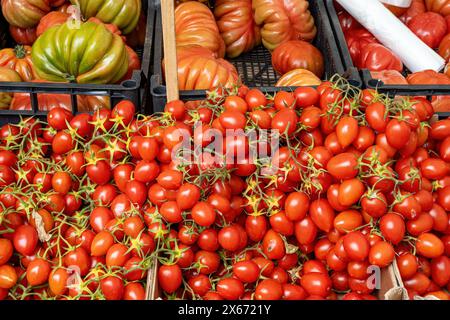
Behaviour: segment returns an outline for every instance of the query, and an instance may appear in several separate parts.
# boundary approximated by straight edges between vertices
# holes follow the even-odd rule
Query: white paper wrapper
[[[423,42],[397,18],[378,0],[337,0],[338,3],[350,13],[356,20],[373,34],[381,43],[394,52],[411,72],[417,72],[430,69],[438,72],[444,68],[445,64],[445,60]]]

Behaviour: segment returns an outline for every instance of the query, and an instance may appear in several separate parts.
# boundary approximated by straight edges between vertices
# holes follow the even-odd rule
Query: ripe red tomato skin
[[[349,116],[343,116],[339,121],[336,128],[336,132],[338,139],[340,145],[345,148],[353,143],[357,139],[359,131],[358,123],[356,119]]]
[[[99,185],[104,185],[108,183],[111,177],[111,170],[110,166],[107,161],[103,160],[99,160],[101,161],[98,161],[94,164],[90,164],[86,166],[86,172],[91,180],[93,182]]]
[[[188,283],[190,287],[191,287],[195,294],[199,295],[201,297],[206,296],[207,292],[211,290],[211,284],[210,280],[206,275],[200,274],[194,276],[188,280]]]
[[[142,284],[136,282],[132,282],[125,285],[123,294],[122,299],[125,300],[138,300],[140,301],[145,300],[145,290]]]
[[[125,125],[128,125],[132,120],[134,116],[136,110],[134,105],[131,101],[127,100],[124,100],[120,102],[112,109],[111,116],[113,118],[121,118],[121,119]]]
[[[319,273],[308,273],[310,274],[303,275],[300,281],[301,286],[304,288],[309,295],[316,295],[325,298],[329,293],[331,289],[332,284],[331,280],[327,274]]]
[[[423,295],[426,291],[428,288],[430,284],[430,280],[427,276],[420,272],[417,272],[414,276],[409,279],[404,281],[404,284],[407,289],[416,291],[418,295]]]
[[[161,265],[158,271],[158,280],[161,287],[164,291],[170,294],[174,292],[181,286],[182,282],[182,275],[180,267],[177,265]]]
[[[220,263],[220,259],[219,255],[215,252],[213,252],[202,250],[200,250],[196,252],[195,257],[195,261],[200,262],[204,267],[200,268],[199,272],[202,274],[206,274],[207,275],[215,272],[218,270]]]
[[[419,203],[413,195],[410,195],[406,194],[404,198],[399,202],[396,203],[393,207],[393,211],[397,213],[399,213],[406,219],[415,219],[422,211],[422,209]]]
[[[276,113],[272,120],[271,125],[272,130],[279,130],[280,135],[291,135],[295,132],[297,125],[298,118],[294,110],[290,109],[284,109]]]
[[[302,268],[303,274],[314,273],[327,273],[327,268],[324,263],[324,262],[316,260],[307,260],[303,265],[303,270]]]
[[[51,271],[48,281],[49,283],[49,288],[52,293],[58,296],[58,295],[62,295],[66,293],[68,289],[67,286],[67,281],[69,277],[68,271],[63,268],[56,268]]]
[[[256,108],[261,106],[265,106],[267,104],[267,100],[264,94],[258,89],[250,89],[247,93],[245,97],[245,99],[247,103],[250,110],[252,110]]]
[[[333,226],[333,222],[335,215],[334,210],[326,199],[320,199],[312,202],[309,209],[309,215],[313,221],[316,226],[321,230],[325,232],[329,232]]]
[[[66,253],[66,254],[63,258],[63,262],[65,267],[70,267],[74,266],[78,268],[80,271],[80,275],[84,276],[85,275],[89,272],[91,259],[87,252],[84,248],[80,247],[79,247],[75,249]]]
[[[289,220],[294,221],[298,221],[303,219],[306,215],[308,211],[310,203],[309,204],[309,199],[305,193],[301,192],[293,192],[288,195],[285,202],[285,208],[286,216]]]
[[[290,236],[294,234],[294,223],[287,218],[285,212],[281,211],[269,217],[269,221],[273,230],[285,236]]]
[[[369,262],[374,265],[376,265],[382,268],[388,266],[393,260],[395,256],[395,254],[394,249],[390,243],[384,241],[380,241],[376,243],[370,248],[369,255]]]
[[[343,271],[336,271],[332,273],[330,277],[332,282],[333,289],[339,291],[346,291],[349,289],[348,282],[349,276],[347,272]]]
[[[114,218],[113,214],[110,210],[105,207],[98,207],[94,208],[90,215],[90,225],[93,229],[97,233],[103,230],[108,222]]]
[[[334,247],[332,246],[334,246],[332,242],[326,238],[322,238],[324,239],[319,239],[316,243],[314,249],[314,254],[316,258],[317,259],[321,260],[325,260],[329,251]]]
[[[237,279],[233,278],[220,279],[216,286],[216,289],[219,295],[226,300],[237,300],[243,295],[245,290],[243,285],[242,282]]]
[[[263,239],[262,247],[265,254],[269,259],[274,260],[281,259],[286,253],[285,245],[281,237],[278,233],[271,229],[269,229],[266,233]]]
[[[270,277],[270,276],[273,271],[275,267],[275,265],[273,261],[265,258],[261,256],[262,257],[256,257],[251,260],[256,263],[261,271],[262,275],[266,277]]]
[[[248,236],[252,241],[257,242],[261,241],[266,233],[268,226],[267,219],[263,216],[254,216],[250,215],[246,218],[245,227],[246,231],[248,235]]]
[[[378,43],[369,43],[362,48],[358,62],[358,67],[364,69],[368,69],[371,71],[380,71],[388,69],[393,70],[402,71],[403,65],[399,57],[387,48],[382,45]]]
[[[310,217],[307,217],[302,220],[296,222],[294,228],[295,235],[297,240],[300,244],[305,245],[313,243],[315,239],[318,232],[318,228]]]
[[[283,284],[282,289],[283,287],[283,294],[282,299],[285,300],[296,300],[296,301],[300,300],[304,300],[307,296],[307,294],[305,290],[300,286],[293,284],[288,284],[290,283],[286,284]]]
[[[236,225],[231,225],[229,226],[224,227],[219,231],[218,236],[218,241],[222,248],[231,252],[237,251],[240,247],[240,237],[241,235],[239,230]]]
[[[447,175],[449,170],[447,164],[443,160],[434,158],[429,158],[420,163],[420,167],[422,175],[427,178],[431,180],[438,180],[443,178]]]
[[[449,136],[450,134],[450,119],[445,119],[436,122],[431,125],[431,137],[434,139],[439,140],[443,140]]]
[[[29,225],[23,225],[16,229],[13,238],[13,242],[15,250],[22,254],[26,256],[31,255],[34,251],[37,245],[38,241],[38,234],[35,228]]]
[[[55,129],[59,131],[67,128],[67,124],[66,121],[69,122],[73,117],[72,113],[69,111],[63,108],[59,107],[56,107],[52,109],[48,112],[47,119],[48,125]]]
[[[298,108],[302,108],[310,106],[317,105],[319,101],[320,97],[320,96],[316,89],[311,87],[299,87],[294,91],[294,95],[296,100],[296,105]]]
[[[182,120],[185,116],[186,109],[183,101],[179,100],[175,100],[170,102],[169,102],[165,105],[164,110],[166,112],[170,113],[172,117],[176,120]]]
[[[435,235],[431,233],[423,233],[418,236],[416,243],[416,247],[417,253],[427,258],[436,258],[440,256],[444,253],[444,245],[442,241]]]
[[[257,281],[259,277],[260,270],[258,265],[254,262],[250,260],[248,261],[242,261],[238,262],[233,265],[233,274],[239,278],[242,282],[247,283],[253,283]]]
[[[433,230],[440,232],[445,232],[447,229],[448,221],[448,217],[446,212],[440,205],[430,202],[433,204],[432,205],[431,209],[427,210],[429,208],[425,208],[422,204],[424,211],[428,211],[428,214],[432,217],[434,222],[433,225]]]
[[[409,279],[416,274],[419,266],[417,259],[413,254],[409,253],[404,254],[397,257],[397,263],[399,270],[401,276],[403,280],[407,280]]]
[[[219,249],[220,245],[218,239],[218,234],[217,230],[210,228],[211,229],[206,229],[200,233],[197,237],[196,242],[200,249],[208,251],[216,251]]]
[[[326,258],[326,262],[330,269],[334,271],[343,271],[346,269],[347,265],[346,261],[342,261],[336,254],[335,250],[333,247],[328,253]]]
[[[450,137],[446,137],[442,142],[439,149],[439,154],[441,159],[447,162],[450,162]]]
[[[299,123],[306,127],[308,131],[311,131],[319,126],[321,121],[321,116],[322,110],[317,107],[313,106],[309,106],[309,107],[304,108],[301,115],[299,119]]]
[[[91,123],[92,119],[91,115],[86,113],[81,113],[79,114],[74,116],[70,122],[70,127],[76,129],[77,133],[78,134],[82,137],[87,137],[91,135],[93,131],[94,127]]]
[[[186,183],[181,186],[180,187],[178,191],[176,200],[178,205],[181,210],[185,210],[190,209],[197,203],[200,198],[200,189],[196,186],[195,185]]]
[[[8,239],[4,239],[0,238],[0,265],[6,264],[12,256],[14,251],[13,245],[11,241]]]
[[[450,259],[444,255],[439,257],[432,260],[431,263],[431,275],[433,280],[439,287],[443,287],[447,285],[449,283],[450,279]]]
[[[393,213],[387,213],[381,217],[379,221],[380,225],[380,230],[385,239],[391,242],[396,245],[402,241],[405,235],[405,223],[403,219],[400,215]]]
[[[205,202],[199,202],[192,208],[191,213],[192,217],[195,222],[201,226],[208,227],[210,226],[215,222],[216,216],[215,210],[213,208],[209,203]]]
[[[109,276],[100,280],[100,286],[103,293],[107,301],[108,300],[119,300],[123,297],[124,291],[124,287],[123,280],[118,277],[114,276]]]
[[[362,233],[357,231],[353,231],[344,236],[343,244],[346,253],[349,258],[354,261],[364,261],[367,257],[369,253],[369,244],[367,240]]]
[[[109,248],[113,245],[114,241],[113,237],[109,232],[105,231],[100,231],[100,232],[96,234],[93,240],[90,248],[90,252],[92,256],[103,256],[107,254]]]
[[[357,160],[355,155],[351,153],[342,153],[336,156],[335,156],[329,160],[326,167],[328,172],[335,178],[345,180],[355,178],[358,173],[357,164]]]
[[[140,182],[136,180],[130,180],[126,185],[126,193],[128,197],[133,203],[138,205],[141,206],[143,205],[147,198],[147,189],[144,183]]]
[[[399,149],[403,148],[407,143],[409,139],[411,133],[411,129],[406,122],[395,119],[391,119],[387,125],[386,130],[386,137],[389,144],[393,147]]]
[[[130,257],[130,253],[129,252],[127,253],[128,249],[126,246],[120,243],[116,243],[111,246],[108,250],[106,256],[106,265],[109,267],[123,267],[126,262]]]
[[[431,48],[438,48],[439,45],[444,36],[447,34],[447,24],[443,16],[437,13],[433,12],[423,12],[425,13],[420,13],[412,18],[407,24],[411,31],[415,34],[425,43]]]
[[[30,262],[27,268],[26,275],[27,281],[29,285],[33,286],[37,286],[46,283],[50,274],[51,270],[50,263],[43,259],[39,258]]]
[[[384,105],[380,102],[376,102],[367,106],[366,111],[365,109],[366,118],[371,128],[380,133],[384,133],[388,122],[388,118],[386,116],[386,106]]]
[[[256,287],[255,292],[255,300],[277,300],[281,299],[283,295],[283,291],[281,283],[275,280],[271,279],[265,279],[258,283]]]
[[[351,206],[359,202],[365,191],[365,186],[360,180],[356,179],[350,179],[342,182],[339,188],[338,195],[338,199],[339,203],[343,206]]]
[[[433,229],[434,221],[432,217],[427,213],[423,212],[416,218],[408,221],[406,225],[407,227],[408,233],[412,235],[413,236],[417,236],[425,232],[429,232]]]
[[[173,170],[165,170],[160,173],[156,180],[160,185],[166,189],[170,190],[174,190],[179,188],[181,185],[183,178],[183,176],[181,172]]]
[[[5,289],[7,290],[13,287],[17,283],[18,279],[18,275],[16,271],[12,266],[8,264],[3,264],[5,265],[0,266],[0,287],[1,289]]]
[[[289,270],[296,266],[298,262],[298,256],[295,254],[286,254],[282,259],[278,260],[278,266],[286,270]]]
[[[344,234],[361,226],[363,222],[361,214],[358,211],[354,210],[347,210],[341,212],[337,215],[336,216],[333,223],[335,229]]]
[[[447,211],[450,211],[450,186],[447,186],[443,188],[438,190],[438,192],[437,201],[440,206]]]

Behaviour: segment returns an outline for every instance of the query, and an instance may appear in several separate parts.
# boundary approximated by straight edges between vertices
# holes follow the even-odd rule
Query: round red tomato
[[[271,128],[279,131],[280,135],[285,136],[290,136],[296,131],[298,118],[294,110],[290,109],[284,109],[276,113],[272,120]]]
[[[227,279],[222,279],[217,282],[216,287],[217,293],[223,298],[227,300],[237,300],[243,295],[245,290],[243,284],[240,280],[232,278],[225,278]]]
[[[371,264],[379,266],[381,268],[387,267],[388,265],[392,263],[393,259],[395,258],[395,254],[394,249],[390,243],[384,241],[380,241],[376,243],[370,248],[369,255],[369,261]]]
[[[408,142],[410,138],[411,133],[411,129],[405,121],[401,121],[396,119],[391,119],[388,123],[386,129],[386,137],[389,144],[393,147],[399,149],[403,148]]]
[[[50,263],[43,259],[39,258],[30,262],[27,268],[26,273],[26,278],[29,285],[34,286],[42,285],[48,281],[51,270]]]
[[[271,279],[265,279],[258,283],[256,287],[255,292],[255,297],[254,295],[255,300],[278,300],[282,298],[283,294],[283,289],[281,283],[275,280]]]
[[[353,231],[344,236],[343,244],[346,253],[349,258],[354,261],[364,261],[367,257],[369,253],[369,244],[367,240],[361,232],[357,231]]]
[[[361,28],[358,29],[354,29],[345,34],[347,44],[350,55],[354,64],[357,65],[360,58],[361,52],[363,48],[369,44],[374,43],[379,43],[377,39],[370,32],[365,29]]]
[[[433,12],[424,12],[426,13],[421,13],[412,18],[408,23],[408,26],[414,34],[418,36],[423,42],[433,49],[438,48],[443,38],[447,33],[447,24],[445,18],[441,15],[437,13]]]
[[[107,300],[119,300],[123,297],[124,291],[124,287],[123,280],[118,277],[114,276],[109,276],[100,280],[100,284],[101,290]]]
[[[405,235],[405,224],[404,220],[400,215],[393,213],[388,213],[383,215],[379,221],[380,226],[380,230],[384,238],[394,244],[398,244],[402,241]]]
[[[199,202],[192,208],[191,213],[193,219],[198,225],[202,226],[207,227],[211,225],[215,222],[216,216],[215,210],[213,208],[209,203],[205,202]]]
[[[276,232],[270,229],[266,233],[263,239],[262,246],[263,251],[268,258],[272,260],[281,259],[286,253],[286,252],[285,244],[279,233]]]
[[[403,70],[403,64],[401,60],[390,50],[382,45],[377,43],[371,43],[362,48],[357,66],[362,69],[367,69],[371,71],[396,70],[400,72]]]
[[[301,285],[306,291],[310,295],[316,295],[324,298],[328,295],[330,291],[332,286],[332,282],[328,274],[320,273],[310,273],[303,275],[300,281]]]
[[[267,99],[265,95],[258,89],[252,89],[247,92],[245,99],[247,103],[250,110],[252,110],[259,107],[265,106],[267,103]]]
[[[181,286],[182,282],[182,273],[180,267],[177,265],[162,265],[158,270],[158,282],[162,289],[166,292],[170,294],[174,292]]]
[[[358,173],[358,164],[357,157],[352,153],[341,153],[331,158],[328,162],[326,167],[328,172],[335,178],[344,180],[349,179],[355,178]]]
[[[29,225],[23,225],[16,229],[14,234],[13,241],[14,246],[15,250],[23,255],[27,256],[31,255],[34,251],[37,245],[38,241],[38,234],[35,228]]]
[[[440,256],[444,253],[444,245],[442,241],[435,235],[431,233],[423,233],[417,237],[416,246],[417,253],[427,258],[436,258]]]

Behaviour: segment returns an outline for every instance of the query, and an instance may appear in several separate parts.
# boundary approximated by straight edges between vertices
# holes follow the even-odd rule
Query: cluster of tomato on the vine
[[[112,110],[102,109],[92,114],[81,114],[74,116],[64,108],[53,108],[48,115],[47,124],[35,118],[26,118],[15,124],[4,125],[0,130],[0,299],[145,299],[145,291],[147,271],[151,265],[156,246],[151,224],[144,221],[144,213],[149,206],[143,205],[147,197],[146,183],[152,179],[149,172],[158,175],[160,166],[153,161],[141,160],[139,164],[132,161],[127,149],[136,136],[142,135],[135,116],[135,106],[128,102],[121,102]],[[144,141],[141,152],[146,153]]]
[[[400,273],[410,296],[430,295],[447,300],[450,275],[450,221],[448,213],[450,209],[450,119],[429,124],[434,109],[425,98],[393,101],[370,90],[359,91],[340,79],[333,83],[327,82],[316,88],[299,88],[292,92],[281,91],[270,97],[255,89],[240,88],[237,93],[212,92],[207,100],[197,103],[176,101],[168,104],[165,111],[178,123],[190,123],[192,119],[203,122],[203,127],[215,129],[225,134],[226,130],[279,130],[281,142],[268,165],[250,160],[250,153],[238,162],[229,155],[239,150],[249,150],[251,142],[242,137],[223,141],[223,162],[180,166],[185,181],[173,186],[176,197],[165,196],[158,200],[150,198],[165,223],[167,235],[160,253],[159,284],[167,298],[236,299],[377,299],[376,285],[370,277],[374,267],[386,268],[397,259]],[[205,145],[211,142],[208,136],[194,130],[190,133],[193,140]],[[263,170],[276,162],[278,170],[271,174],[262,174]],[[258,145],[269,144],[266,139],[257,140]],[[210,155],[202,154],[198,159],[210,159]]]
[[[34,118],[3,126],[0,131],[0,299],[144,299],[147,272],[157,258],[159,264],[157,277],[163,298],[214,299],[377,299],[369,266],[387,267],[396,259],[410,296],[431,294],[442,299],[448,298],[450,238],[449,216],[450,206],[450,118],[428,125],[433,113],[430,103],[422,98],[393,101],[372,91],[355,89],[342,79],[313,88],[306,87],[290,92],[280,91],[270,98],[259,90],[242,87],[231,90],[219,89],[210,92],[206,100],[193,102],[174,101],[167,104],[164,113],[147,116],[134,114],[134,105],[122,101],[112,110],[101,109],[92,114],[74,115],[58,107],[49,112],[46,124]],[[252,143],[273,151],[272,157],[252,159]],[[244,136],[226,137],[226,130],[256,131],[256,141]],[[275,150],[261,130],[277,131],[280,143]],[[190,163],[177,156],[182,153],[196,155]],[[218,150],[209,147],[216,139],[223,139]],[[208,129],[224,134],[222,138],[208,134]],[[188,137],[191,143],[183,144],[182,137]]]

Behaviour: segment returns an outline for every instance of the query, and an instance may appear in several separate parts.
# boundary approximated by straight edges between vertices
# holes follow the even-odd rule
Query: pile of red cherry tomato
[[[157,278],[163,299],[273,299],[296,300],[342,299],[369,300],[381,298],[369,281],[371,266],[385,268],[396,262],[410,297],[431,295],[448,300],[450,272],[450,118],[429,124],[434,112],[431,103],[421,98],[394,101],[373,91],[356,89],[340,78],[333,82],[325,82],[317,88],[303,87],[291,92],[279,91],[273,97],[243,86],[232,90],[218,89],[210,92],[204,101],[174,101],[167,104],[163,114],[135,115],[134,105],[124,101],[111,110],[101,109],[91,114],[73,115],[60,107],[50,110],[46,123],[33,117],[0,128],[0,299],[145,299],[147,273],[157,259]],[[223,134],[228,130],[256,131],[256,142],[244,136],[224,139],[206,134],[210,129]],[[274,152],[269,159],[254,159],[249,151],[254,143]],[[273,151],[260,130],[278,132],[279,146]],[[181,161],[175,156],[186,150],[196,155],[193,162]],[[222,151],[207,148],[216,138],[221,141]],[[195,149],[182,144],[180,132],[188,137]],[[237,160],[237,152],[243,150],[245,158]]]
[[[292,93],[282,91],[270,98],[258,90],[241,88],[237,94],[223,95],[214,91],[208,99],[193,107],[191,103],[174,102],[166,105],[166,112],[172,115],[179,125],[198,118],[206,126],[220,131],[241,129],[247,131],[255,129],[278,130],[281,134],[280,148],[273,154],[272,163],[278,163],[278,169],[273,175],[262,175],[263,167],[246,159],[235,165],[231,156],[236,149],[249,148],[249,142],[244,139],[224,141],[223,165],[202,164],[178,168],[184,173],[185,181],[172,186],[159,185],[158,189],[171,189],[162,200],[151,200],[163,218],[167,236],[160,254],[159,281],[164,297],[190,299],[299,299],[378,299],[377,291],[369,284],[370,266],[385,268],[396,260],[410,297],[431,295],[447,300],[450,275],[450,215],[450,118],[430,124],[434,109],[428,100],[421,98],[395,102],[370,90],[359,91],[339,81],[335,83],[324,83],[316,89],[299,87]],[[208,142],[203,134],[189,132],[195,141]],[[170,148],[164,136],[163,145]],[[189,195],[190,202],[186,202],[184,195]]]

